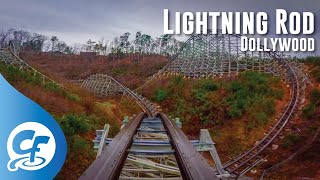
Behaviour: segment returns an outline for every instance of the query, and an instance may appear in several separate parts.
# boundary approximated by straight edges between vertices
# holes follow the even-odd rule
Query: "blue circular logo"
[[[5,148],[0,148],[0,158],[2,163],[0,163],[0,170],[1,178],[13,180],[18,179],[53,179],[58,174],[64,163],[67,151],[67,146],[65,137],[60,127],[54,119],[42,108],[37,104],[17,91],[0,75],[0,119],[1,123],[0,130],[0,147],[7,147]]]

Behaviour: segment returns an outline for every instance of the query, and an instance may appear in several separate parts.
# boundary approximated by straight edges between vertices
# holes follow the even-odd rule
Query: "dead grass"
[[[117,79],[121,83],[133,89],[143,84],[146,79],[154,74],[160,70],[167,62],[167,58],[163,56],[155,55],[146,55],[143,60],[140,61],[134,60],[130,57],[124,57],[120,59],[112,60],[112,57],[104,56],[97,56],[93,58],[90,58],[78,55],[50,54],[52,53],[34,53],[29,51],[27,52],[22,52],[21,57],[37,69],[46,74],[50,74],[50,77],[54,78],[72,80],[82,79],[96,73],[102,73],[107,74]]]

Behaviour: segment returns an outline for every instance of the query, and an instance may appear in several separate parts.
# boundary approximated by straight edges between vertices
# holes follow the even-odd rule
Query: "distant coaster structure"
[[[290,85],[290,99],[285,110],[277,116],[277,122],[264,138],[260,140],[251,148],[228,161],[223,166],[224,170],[230,173],[236,177],[243,175],[257,165],[264,161],[263,153],[280,135],[290,119],[294,119],[300,112],[299,110],[305,99],[305,90],[306,86],[309,82],[307,74],[303,72],[304,65],[297,60],[280,52],[272,51],[257,51],[253,52],[240,50],[240,35],[228,34],[222,34],[220,29],[217,34],[204,34],[192,35],[183,45],[176,54],[172,57],[167,65],[157,73],[147,80],[147,82],[137,89],[142,89],[151,82],[156,82],[158,78],[163,76],[178,75],[188,78],[204,78],[229,77],[244,71],[254,71],[263,72],[279,78]]]
[[[176,55],[174,55],[166,66],[153,76],[143,85],[137,89],[141,89],[151,82],[157,82],[157,79],[163,76],[178,75],[188,78],[202,78],[229,77],[237,74],[243,71],[256,71],[263,72],[278,77],[287,83],[290,88],[290,99],[284,111],[277,116],[277,120],[275,124],[266,135],[249,149],[233,158],[222,165],[221,164],[214,147],[212,147],[211,139],[204,142],[209,142],[209,144],[204,143],[208,148],[216,164],[215,173],[217,178],[233,178],[240,177],[265,160],[265,155],[271,152],[266,150],[274,142],[278,139],[289,120],[293,120],[300,112],[299,110],[305,99],[305,87],[309,83],[307,75],[303,71],[303,64],[279,52],[244,52],[240,51],[240,35],[227,35],[218,30],[218,34],[205,34],[193,35],[185,42]],[[119,177],[123,179],[138,179],[139,175],[153,176],[159,179],[162,177],[172,177],[172,179],[193,179],[202,169],[192,170],[194,164],[188,157],[184,157],[185,152],[183,146],[190,148],[190,143],[187,142],[185,137],[167,117],[161,113],[158,107],[137,93],[125,87],[111,77],[101,74],[96,74],[79,81],[82,86],[101,96],[108,96],[121,93],[125,93],[132,97],[144,111],[149,119],[142,115],[132,119],[137,123],[131,128],[124,128],[120,134],[128,134],[127,138],[122,141],[120,137],[116,138],[119,143],[110,143],[115,148],[104,148],[104,143],[109,143],[106,137],[106,131],[99,135],[99,142],[106,142],[100,143],[98,152],[112,153],[119,152],[118,158],[106,159],[103,161],[94,162],[88,170],[90,177],[102,177],[102,171],[108,174],[112,174],[108,177]],[[150,151],[150,148],[160,147],[159,143],[163,145],[164,141],[172,145],[174,156],[170,161],[174,164],[178,165],[179,169],[160,163],[163,169],[159,168],[159,161],[163,162],[163,155],[155,164],[144,158],[151,154],[156,155],[163,153],[163,151],[157,152]],[[164,133],[167,132],[167,136],[161,141],[152,141],[150,147],[150,141],[140,140],[136,139],[136,137],[150,138],[150,134]],[[141,142],[148,151],[135,151],[134,148],[139,146]],[[183,138],[182,148],[176,140],[178,139],[177,133],[181,135]],[[156,123],[163,122],[155,130],[151,127]],[[115,169],[124,166],[128,168],[123,172]],[[124,154],[131,148],[133,149],[127,158]],[[108,171],[102,167],[112,167],[112,171]],[[15,57],[19,65],[21,59],[16,56]],[[202,162],[202,160],[196,158],[193,162]],[[133,158],[142,158],[139,163]],[[5,62],[10,63],[10,60],[3,58]],[[141,130],[141,125],[148,123]],[[202,163],[202,167],[207,167],[207,165]],[[129,160],[132,164],[124,163]],[[203,168],[208,173],[208,168]],[[81,178],[86,178],[85,173]],[[112,166],[111,161],[116,163]],[[120,143],[125,144],[119,147]],[[1,56],[6,56],[3,52]]]
[[[255,166],[264,161],[262,154],[279,136],[290,119],[294,119],[299,113],[305,99],[305,93],[306,85],[310,83],[307,74],[303,72],[304,64],[295,59],[291,58],[283,53],[274,51],[268,51],[264,52],[260,51],[253,52],[249,51],[242,52],[240,49],[240,35],[226,34],[222,34],[220,29],[217,34],[204,34],[194,35],[189,38],[178,52],[165,67],[147,81],[142,87],[162,76],[179,75],[188,78],[200,78],[229,77],[244,71],[254,71],[263,72],[278,77],[290,85],[290,99],[285,110],[277,116],[277,122],[269,132],[251,148],[233,158],[229,161],[223,164],[223,169],[237,177],[242,176]]]
[[[64,88],[65,88],[63,85],[58,83],[52,79],[48,77],[42,73],[31,66],[23,60],[18,56],[18,52],[16,47],[13,42],[10,41],[8,47],[0,49],[0,62],[2,62],[7,65],[10,66],[18,67],[21,70],[29,71],[33,73],[34,76],[40,76],[42,79],[43,83],[52,83]]]

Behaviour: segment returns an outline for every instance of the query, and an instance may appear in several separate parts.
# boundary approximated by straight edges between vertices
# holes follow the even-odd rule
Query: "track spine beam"
[[[123,166],[128,154],[128,150],[132,144],[133,138],[137,130],[140,125],[142,120],[146,115],[145,113],[141,113],[134,118],[119,132],[111,143],[104,149],[102,153],[90,166],[79,179],[84,180],[90,179],[91,180],[103,180],[107,179],[111,180],[118,179],[120,175]]]
[[[167,116],[160,112],[160,116],[163,121],[165,127],[171,140],[170,142],[175,150],[175,156],[177,160],[183,179],[188,180],[197,180],[218,179],[215,173],[206,161],[196,150],[185,135],[180,128],[178,128],[176,124],[169,120]]]

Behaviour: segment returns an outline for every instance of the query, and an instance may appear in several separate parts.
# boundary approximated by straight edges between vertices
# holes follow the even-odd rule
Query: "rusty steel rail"
[[[137,132],[137,129],[146,115],[145,113],[141,113],[135,117],[120,131],[109,145],[104,149],[102,153],[90,166],[79,179],[82,180],[104,180],[108,179],[111,180],[118,179],[128,154],[128,150],[132,143],[134,134]]]
[[[170,141],[175,151],[175,156],[177,160],[183,179],[190,180],[204,180],[211,179],[209,180],[218,179],[216,175],[213,170],[204,158],[196,150],[185,135],[180,128],[178,128],[176,124],[167,118],[166,114],[160,113],[161,118],[170,138]]]

